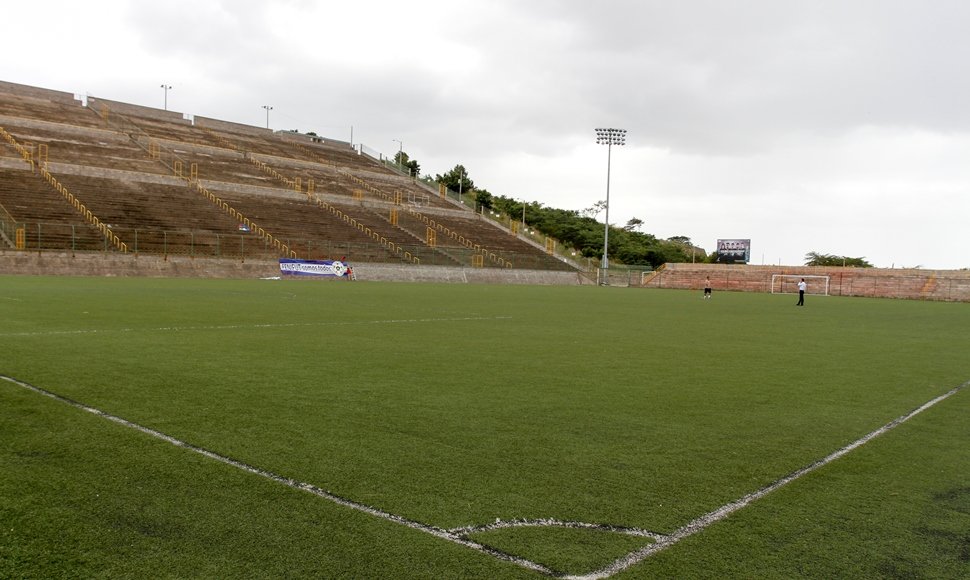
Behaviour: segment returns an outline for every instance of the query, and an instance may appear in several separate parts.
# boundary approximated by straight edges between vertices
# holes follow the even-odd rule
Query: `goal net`
[[[813,295],[820,295],[829,296],[829,289],[830,277],[826,275],[795,275],[773,274],[771,278],[771,294],[798,294],[798,284],[803,278],[807,285],[806,294]]]

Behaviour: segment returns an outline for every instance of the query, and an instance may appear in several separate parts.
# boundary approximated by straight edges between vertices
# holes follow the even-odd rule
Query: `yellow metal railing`
[[[16,219],[0,204],[0,233],[10,242],[15,244],[16,249],[23,249],[24,245],[23,241],[24,237],[23,228],[18,226]],[[10,240],[12,236],[15,240]]]
[[[241,151],[241,149],[235,144],[221,135],[218,134],[204,126],[198,127],[205,133],[212,138],[225,147],[237,151]]]
[[[238,222],[246,227],[261,238],[268,244],[275,248],[281,255],[292,258],[298,258],[297,253],[287,245],[260,226],[253,222],[242,213],[237,210],[224,200],[212,193],[200,183],[197,180],[194,184],[195,190]]]
[[[174,175],[183,180],[212,203],[248,228],[285,257],[297,258],[297,254],[286,244],[261,227],[257,225],[225,201],[213,194],[199,182],[199,171],[197,163],[189,163],[189,176],[183,175],[186,162],[173,152],[169,152],[147,133],[127,118],[116,113],[112,115],[107,106],[102,105],[101,117],[108,126],[127,135],[140,146],[147,150],[150,158],[157,160],[173,171]],[[171,166],[161,155],[163,149],[171,158]],[[238,147],[223,138],[226,146],[238,151]],[[217,135],[204,128],[202,129],[218,139]]]
[[[405,260],[416,264],[420,263],[420,258],[407,251],[403,250],[400,246],[389,240],[374,229],[367,226],[360,220],[347,214],[321,199],[315,193],[315,184],[311,178],[307,184],[306,194],[308,199],[366,235],[387,249],[397,254]],[[302,177],[296,177],[291,179],[281,174],[268,164],[248,154],[248,158],[252,164],[268,175],[273,177],[290,188],[303,193],[302,186]],[[360,199],[364,195],[360,192]],[[355,191],[355,200],[358,195]]]
[[[420,258],[409,251],[404,250],[401,246],[383,236],[378,232],[366,226],[361,222],[346,213],[323,200],[313,193],[308,193],[308,198],[320,207],[328,211],[337,218],[354,227],[373,239],[383,247],[407,261],[416,264],[420,264]]]
[[[111,231],[110,225],[104,223],[95,215],[76,197],[48,171],[46,165],[39,168],[40,173],[51,187],[63,195],[65,198],[88,223],[96,227],[107,240],[116,248],[123,253],[127,253],[128,249],[127,244]]]
[[[0,128],[0,135],[17,149],[25,160],[31,165],[32,169],[36,166],[40,173],[51,187],[63,196],[88,223],[92,225],[116,248],[122,252],[127,253],[128,249],[127,244],[111,231],[110,225],[104,223],[95,215],[74,195],[47,170],[47,163],[41,165],[34,162],[31,152],[17,142],[15,138],[2,128]],[[46,146],[43,150],[46,158]]]
[[[426,226],[433,228],[451,238],[466,248],[477,251],[494,263],[507,268],[513,268],[512,263],[504,259],[492,251],[480,245],[435,221],[420,212],[409,206],[404,206],[409,215],[424,222]],[[398,205],[403,205],[403,197],[400,191],[392,196],[345,170],[341,170],[339,173],[364,190],[371,192],[385,201]]]
[[[32,152],[17,142],[15,138],[2,127],[0,127],[0,135],[18,151],[24,161],[30,165],[32,172],[36,166]]]

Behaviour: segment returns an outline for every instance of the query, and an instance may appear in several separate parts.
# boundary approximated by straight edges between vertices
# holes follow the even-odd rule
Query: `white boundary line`
[[[693,520],[669,535],[660,534],[641,529],[547,519],[506,521],[497,520],[493,524],[455,528],[447,530],[412,520],[335,495],[314,485],[289,478],[241,462],[180,440],[163,433],[102,411],[8,376],[0,375],[0,379],[167,442],[179,447],[298,490],[310,493],[339,505],[434,536],[546,575],[574,580],[598,580],[608,578],[693,535],[786,485],[838,459],[970,386],[970,381],[962,384],[821,459],[737,500],[724,505]],[[654,543],[621,557],[602,569],[583,575],[561,575],[538,563],[502,552],[468,539],[469,534],[513,527],[561,527],[605,530],[653,539]]]
[[[236,325],[180,326],[145,328],[99,329],[29,332],[0,333],[0,338],[11,337],[21,337],[97,334],[144,332],[169,332],[256,329],[337,326],[384,325],[414,323],[478,321],[499,320],[508,320],[514,318],[510,316],[495,316],[491,317],[462,317],[440,318],[400,319],[357,321],[314,322],[302,323],[275,323]]]
[[[459,536],[446,530],[412,520],[335,495],[314,485],[283,476],[255,467],[183,441],[158,431],[110,414],[22,381],[0,374],[0,379],[119,424],[138,431],[174,445],[247,472],[273,481],[294,489],[310,493],[339,505],[385,520],[393,522],[475,550],[489,555],[550,576],[555,575],[552,571],[541,565],[519,557],[513,556]]]
[[[962,390],[970,385],[970,380],[933,399],[914,410],[898,418],[823,458],[739,499],[724,505],[691,521],[668,536],[655,543],[627,555],[600,570],[587,575],[569,576],[568,578],[578,580],[595,580],[607,578],[632,566],[655,554],[672,546],[681,540],[699,532],[739,510],[803,476],[838,459],[870,441],[902,424],[922,412]]]
[[[639,528],[633,528],[603,524],[595,524],[573,521],[565,521],[554,519],[517,520],[505,521],[499,519],[493,523],[477,526],[468,526],[450,529],[449,532],[460,536],[466,536],[470,534],[486,532],[503,529],[526,527],[554,527],[578,529],[590,529],[618,533],[638,537],[647,537],[659,542],[668,536]]]

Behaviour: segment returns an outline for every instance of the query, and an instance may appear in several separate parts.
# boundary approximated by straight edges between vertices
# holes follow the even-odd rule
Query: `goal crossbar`
[[[798,292],[798,284],[803,278],[807,285],[806,294],[829,296],[830,276],[826,275],[809,275],[787,274],[772,274],[771,279],[771,294],[794,294]]]

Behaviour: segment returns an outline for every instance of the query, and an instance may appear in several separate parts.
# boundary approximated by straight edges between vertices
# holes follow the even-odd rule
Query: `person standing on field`
[[[800,282],[798,283],[799,297],[798,301],[796,305],[799,306],[804,306],[804,298],[805,292],[807,288],[807,284],[804,278],[801,278]]]
[[[705,281],[704,289],[703,294],[704,299],[710,299],[712,295],[712,286],[708,275]]]

